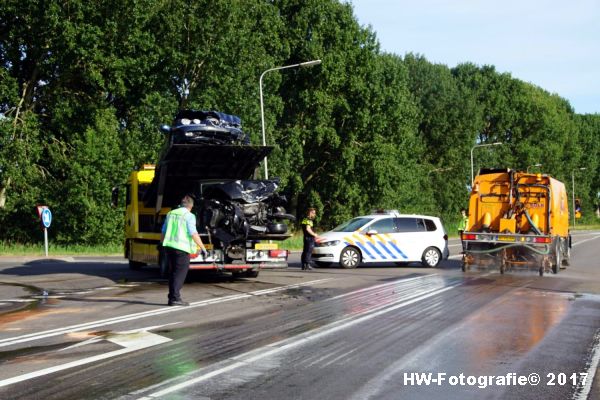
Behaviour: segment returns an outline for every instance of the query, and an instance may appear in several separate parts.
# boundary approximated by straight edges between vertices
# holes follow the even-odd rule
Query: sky
[[[402,56],[409,52],[423,55],[429,62],[444,64],[451,68],[463,62],[470,62],[479,65],[493,65],[499,73],[510,73],[512,77],[531,83],[568,100],[577,114],[600,113],[600,0],[346,0],[354,7],[354,15],[362,26],[370,25],[378,38],[382,51]]]

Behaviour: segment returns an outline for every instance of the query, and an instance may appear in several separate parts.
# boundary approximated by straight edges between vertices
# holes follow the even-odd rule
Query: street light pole
[[[289,65],[278,67],[272,68],[265,71],[260,75],[259,82],[260,106],[261,116],[262,138],[262,145],[266,147],[265,121],[264,116],[264,108],[263,97],[262,82],[264,75],[268,73],[273,71],[292,68],[299,67],[309,67],[321,64],[321,60],[313,60],[305,62]],[[265,155],[264,161],[265,179],[268,179],[268,173],[267,158]]]
[[[473,146],[471,150],[471,186],[473,186],[474,178],[474,170],[473,153],[474,149],[480,147],[485,147],[490,146],[501,145],[504,143],[500,142],[495,142],[493,143],[485,144],[481,144]]]
[[[576,211],[575,204],[575,184],[574,175],[575,171],[580,170],[585,170],[588,168],[584,167],[580,167],[572,170],[572,197],[573,217],[573,226],[577,225],[576,224],[576,220],[575,215]]]

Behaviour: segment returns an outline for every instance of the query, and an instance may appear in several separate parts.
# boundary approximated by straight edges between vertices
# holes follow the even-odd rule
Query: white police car
[[[420,262],[427,267],[436,267],[442,259],[447,259],[449,255],[448,246],[448,237],[439,218],[425,215],[406,215],[400,214],[396,211],[383,211],[378,213],[357,217],[337,227],[331,231],[319,235],[322,240],[316,244],[312,254],[312,258],[318,266],[327,266],[337,262],[342,268],[356,268],[360,263],[407,262]]]

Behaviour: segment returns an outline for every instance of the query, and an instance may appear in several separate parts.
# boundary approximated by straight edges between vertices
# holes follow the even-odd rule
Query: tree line
[[[600,186],[600,114],[577,115],[566,99],[486,65],[464,63],[453,68],[430,62],[421,54],[394,55],[382,51],[374,30],[357,22],[351,4],[332,0],[108,0],[100,2],[46,0],[4,0],[0,12],[0,241],[33,242],[40,240],[35,204],[48,204],[55,214],[50,236],[59,243],[117,243],[122,239],[123,212],[110,207],[110,189],[116,184],[125,182],[130,170],[156,160],[165,139],[157,127],[170,121],[179,108],[212,109],[240,116],[254,144],[262,143],[258,78],[267,69],[321,58],[322,65],[268,73],[263,83],[267,143],[276,147],[269,159],[269,176],[280,176],[282,189],[288,195],[292,211],[300,215],[309,205],[318,208],[320,229],[330,228],[346,219],[379,208],[439,215],[446,221],[456,220],[460,208],[466,206],[471,172],[470,151],[477,144],[500,142],[504,144],[474,150],[474,167],[506,167],[546,172],[569,185],[574,175],[585,214],[592,214]]]

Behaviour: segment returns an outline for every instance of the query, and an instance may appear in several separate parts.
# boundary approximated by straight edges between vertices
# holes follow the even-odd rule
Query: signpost
[[[44,230],[44,242],[45,256],[48,257],[48,235],[47,231],[51,224],[52,220],[52,214],[50,210],[47,206],[37,206],[37,210]]]

